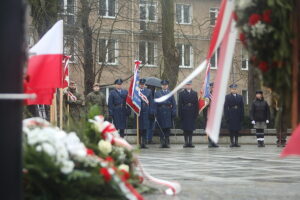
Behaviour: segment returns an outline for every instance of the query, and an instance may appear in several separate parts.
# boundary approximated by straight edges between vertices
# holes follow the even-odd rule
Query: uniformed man
[[[231,144],[230,147],[241,147],[238,143],[238,138],[242,123],[244,115],[244,106],[243,99],[241,95],[237,94],[237,86],[236,84],[232,84],[231,86],[230,84],[231,93],[227,95],[226,95],[225,99],[224,110],[225,118],[228,124],[228,128],[230,132],[230,140]]]
[[[82,116],[83,101],[83,97],[77,90],[76,84],[74,81],[70,81],[70,83],[68,87],[64,92],[64,103],[65,101],[66,105],[69,105],[69,113],[71,118],[75,121],[75,120],[78,121]]]
[[[150,124],[149,122],[149,118],[154,118],[153,111],[153,100],[151,92],[151,90],[146,88],[145,86],[146,80],[144,79],[140,79],[139,83],[140,91],[144,96],[144,98],[141,98],[141,109],[139,119],[139,133],[140,139],[139,137],[141,148],[148,148],[146,147],[147,133],[147,129],[148,129]]]
[[[213,82],[209,84],[210,88],[210,95],[208,99],[208,101],[209,101],[207,106],[203,109],[203,114],[205,127],[206,129],[208,113],[210,107],[211,101],[212,97],[211,99],[214,84]],[[209,141],[208,146],[210,148],[215,148],[220,147],[215,143],[208,137],[208,143]]]
[[[159,128],[161,133],[160,136],[161,148],[169,148],[170,140],[169,142],[170,130],[173,125],[173,120],[176,116],[176,104],[174,96],[171,96],[170,98],[164,101],[159,103],[155,103],[155,113],[157,118],[157,122],[158,128]],[[167,94],[170,92],[168,88],[170,83],[166,80],[162,80],[161,82],[162,90],[156,92],[155,94],[155,98],[158,98]]]
[[[192,81],[191,81],[186,84],[186,85],[184,90],[179,93],[178,106],[178,114],[180,119],[181,125],[181,127],[184,133],[184,139],[185,143],[183,147],[185,148],[188,147],[192,147],[193,149],[194,145],[192,143],[192,138],[193,132],[195,129],[195,125],[196,119],[198,115],[198,97],[197,92],[195,92],[192,88]]]
[[[100,112],[103,116],[107,117],[107,105],[105,97],[100,91],[100,85],[99,83],[95,83],[93,86],[93,91],[88,94],[86,98],[86,105],[88,109],[89,110],[92,106],[97,105],[99,107],[100,111]]]
[[[128,92],[127,90],[123,89],[122,88],[123,81],[121,79],[117,79],[114,83],[115,83],[115,89],[110,92],[108,102],[109,114],[109,118],[111,118],[113,122],[114,125],[119,132],[121,137],[124,137],[124,132],[126,128],[127,124],[127,119],[130,114],[130,109],[126,104],[126,99]]]

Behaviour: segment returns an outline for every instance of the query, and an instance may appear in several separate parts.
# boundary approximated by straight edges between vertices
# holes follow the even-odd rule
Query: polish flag
[[[61,88],[63,84],[63,70],[62,66],[63,56],[63,22],[64,21],[60,20],[41,38],[39,42],[32,47],[29,51],[30,57],[28,63],[27,74],[29,78],[28,86],[33,89],[52,88]]]
[[[286,146],[283,150],[281,154],[281,157],[284,157],[292,155],[296,155],[300,156],[300,123],[297,128],[294,131]]]

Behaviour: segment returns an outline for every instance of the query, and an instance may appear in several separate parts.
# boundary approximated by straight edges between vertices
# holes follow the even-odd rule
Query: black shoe
[[[231,143],[233,144],[230,144],[230,146],[231,148],[236,146],[234,145],[236,144]]]
[[[213,144],[212,146],[213,148],[217,148],[220,147],[216,144]]]
[[[189,146],[186,142],[183,146],[183,148],[185,148],[189,147]]]
[[[196,148],[195,147],[194,145],[190,143],[188,146],[188,147],[192,148]]]
[[[237,143],[233,146],[236,147],[242,147]]]
[[[144,144],[142,144],[141,147],[141,149],[148,149],[148,147]]]

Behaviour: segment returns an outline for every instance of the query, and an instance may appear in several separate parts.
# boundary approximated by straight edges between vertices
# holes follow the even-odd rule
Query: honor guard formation
[[[158,103],[153,100],[159,98],[170,93],[168,80],[164,80],[160,81],[160,87],[148,85],[146,79],[142,78],[138,83],[141,101],[141,106],[138,119],[139,139],[140,148],[147,148],[146,144],[153,144],[152,137],[155,129],[159,134],[161,148],[170,148],[170,137],[171,129],[174,128],[174,122],[175,118],[179,119],[180,128],[183,132],[184,140],[183,148],[191,148],[195,147],[193,143],[193,134],[196,128],[196,120],[200,113],[199,110],[198,96],[197,92],[192,89],[192,81],[188,82],[183,89],[179,92],[177,104],[174,95],[164,101]],[[129,92],[123,88],[123,79],[117,79],[114,83],[114,88],[109,92],[108,103],[106,103],[105,95],[100,92],[100,86],[98,82],[93,85],[93,91],[87,95],[85,100],[86,112],[92,107],[96,105],[100,108],[100,113],[109,121],[111,121],[119,132],[121,137],[125,137],[125,130],[128,126],[128,119],[131,114],[131,110],[126,101]],[[239,133],[242,128],[242,123],[244,119],[244,106],[243,97],[237,92],[238,84],[230,84],[230,93],[226,95],[224,106],[224,117],[229,132],[230,140],[230,147],[241,147],[238,141]],[[250,116],[251,122],[256,133],[258,147],[264,147],[264,131],[270,121],[270,109],[267,102],[264,99],[262,91],[257,91],[255,99],[250,108]],[[74,120],[80,120],[83,104],[83,96],[77,92],[75,81],[71,81],[69,86],[64,93],[65,102],[70,112],[70,117]],[[209,83],[209,98],[206,99],[208,105],[202,110],[204,129],[206,127],[214,83]],[[220,147],[208,137],[208,148],[214,148]],[[135,115],[135,122],[137,119],[137,115]]]

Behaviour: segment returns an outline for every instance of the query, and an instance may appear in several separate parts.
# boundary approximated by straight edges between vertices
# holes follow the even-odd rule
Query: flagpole
[[[53,96],[52,105],[51,103],[50,110],[50,120],[51,124],[56,125],[57,120],[56,111],[57,106],[56,105],[56,91]]]
[[[60,123],[60,128],[63,129],[63,90],[61,87],[59,90],[60,97],[59,100],[60,98],[59,105],[59,109],[60,107],[59,112],[60,117],[59,118],[60,122],[59,125]]]
[[[136,117],[137,121],[136,119],[137,123],[137,130],[136,128],[137,134],[137,144],[138,148],[140,144],[139,137],[139,116],[140,115],[136,114]]]

